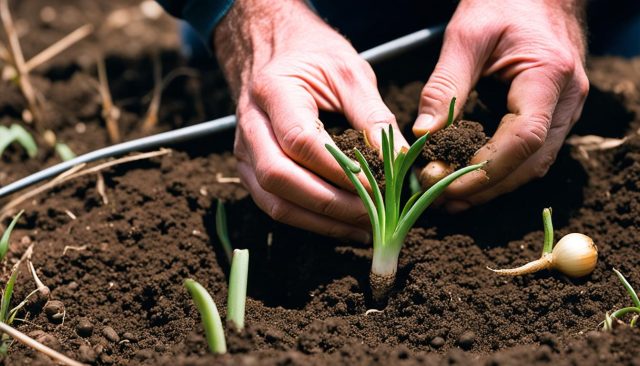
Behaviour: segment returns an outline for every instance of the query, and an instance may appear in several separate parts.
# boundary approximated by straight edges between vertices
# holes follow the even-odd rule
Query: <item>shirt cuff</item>
[[[189,23],[193,27],[203,40],[208,47],[211,47],[211,40],[212,34],[216,26],[232,7],[234,0],[189,0],[182,10],[181,18]]]

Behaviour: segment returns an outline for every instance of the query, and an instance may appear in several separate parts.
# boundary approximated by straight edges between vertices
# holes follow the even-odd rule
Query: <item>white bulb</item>
[[[598,255],[597,248],[591,238],[581,233],[572,233],[563,237],[554,247],[552,253],[552,267],[558,270],[568,276],[576,278],[590,274],[595,269]]]

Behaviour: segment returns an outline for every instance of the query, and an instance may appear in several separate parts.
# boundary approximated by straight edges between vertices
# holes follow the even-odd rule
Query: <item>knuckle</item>
[[[268,98],[272,91],[274,86],[274,76],[267,70],[263,70],[254,76],[251,81],[249,89],[250,95],[254,98],[259,99],[263,99]]]
[[[575,71],[576,67],[576,61],[572,55],[567,53],[556,53],[550,57],[549,56],[548,67],[552,73],[562,78],[567,78],[573,75]]]
[[[589,92],[590,88],[590,84],[588,78],[585,76],[587,75],[583,75],[578,78],[577,84],[579,96],[583,99],[586,98]]]
[[[517,140],[521,155],[524,158],[530,156],[541,148],[545,142],[551,118],[549,116],[542,114],[537,115],[532,115],[524,119],[522,127],[516,132],[515,136]]]
[[[428,82],[423,89],[421,95],[421,102],[431,104],[435,102],[440,103],[449,100],[456,95],[456,89],[457,81],[455,74],[447,68],[440,66],[435,69]]]
[[[334,195],[330,195],[332,196],[327,200],[321,201],[319,205],[320,213],[326,216],[330,216],[331,217],[335,215],[338,202],[338,198]]]
[[[274,200],[269,206],[267,213],[273,219],[277,221],[282,222],[286,220],[288,215],[289,211],[286,206],[282,201],[278,200]]]
[[[555,160],[555,156],[551,154],[548,153],[543,155],[539,162],[534,168],[532,172],[534,178],[541,178],[545,176],[548,172],[550,168]]]
[[[285,133],[283,137],[283,148],[288,155],[304,161],[312,158],[313,145],[317,138],[317,133],[308,130],[300,126],[295,126]]]
[[[265,191],[273,193],[279,185],[281,185],[287,175],[282,170],[278,168],[274,165],[265,166],[264,163],[258,163],[256,166],[256,179],[258,183]]]

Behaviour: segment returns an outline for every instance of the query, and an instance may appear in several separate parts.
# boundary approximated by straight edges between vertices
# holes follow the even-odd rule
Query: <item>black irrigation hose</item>
[[[224,117],[194,125],[109,146],[77,157],[42,170],[10,184],[0,189],[0,198],[62,173],[75,166],[83,163],[87,163],[102,159],[121,155],[131,152],[163,146],[193,139],[234,128],[236,121],[234,114]],[[426,43],[441,34],[444,30],[444,24],[435,27],[423,29],[362,52],[361,56],[370,63],[374,64],[388,59]]]

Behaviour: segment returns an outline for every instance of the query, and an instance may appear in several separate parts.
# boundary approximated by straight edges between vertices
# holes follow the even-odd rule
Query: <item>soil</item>
[[[515,365],[638,364],[640,331],[618,324],[611,334],[598,330],[605,313],[632,303],[611,269],[618,268],[636,288],[640,287],[639,267],[640,217],[640,87],[639,60],[602,58],[589,61],[592,91],[574,133],[628,138],[617,148],[591,152],[577,160],[569,147],[564,147],[546,177],[483,206],[453,217],[430,209],[410,233],[401,254],[397,284],[386,308],[369,313],[368,276],[371,258],[370,247],[322,237],[274,222],[258,209],[240,184],[219,182],[215,176],[236,177],[231,133],[176,146],[171,154],[103,170],[107,204],[97,190],[97,176],[91,175],[68,182],[18,207],[26,212],[15,230],[2,280],[30,243],[34,243],[33,263],[41,280],[51,289],[51,298],[64,304],[64,321],[48,316],[41,303],[30,303],[14,326],[78,360],[94,365],[361,365]],[[226,312],[226,287],[228,264],[216,238],[213,215],[217,199],[225,200],[233,246],[250,249],[251,258],[246,320],[247,327],[241,334],[227,328],[228,355],[209,355],[198,314],[182,284],[187,277],[200,281],[212,294],[223,317]],[[127,42],[92,40],[77,46],[77,53],[105,51],[116,101],[130,117],[131,125],[123,124],[127,139],[140,134],[135,125],[146,113],[141,99],[152,87],[150,55],[160,49],[166,72],[185,63],[167,39],[169,19],[144,22],[158,40],[143,41],[129,53]],[[79,153],[108,144],[96,99],[84,82],[93,75],[70,57],[38,72],[39,78],[53,90],[70,90],[45,94],[58,99],[72,117],[49,125]],[[520,265],[539,256],[543,240],[541,209],[552,205],[556,238],[577,231],[592,236],[599,249],[599,262],[592,275],[575,281],[549,270],[518,278],[499,277],[485,268]],[[232,109],[217,73],[201,68],[201,80],[174,82],[165,93],[159,131],[227,114]],[[478,85],[480,105],[468,118],[481,121],[489,136],[503,111],[504,89],[491,83]],[[32,162],[14,147],[1,159],[2,185],[56,161],[45,149]],[[418,88],[414,84],[382,85],[391,110],[405,110],[404,127],[411,123],[409,101]],[[15,342],[1,362],[5,365],[52,365],[49,359]],[[107,13],[118,7],[134,6],[134,2],[67,2],[63,4],[76,9],[77,17]],[[37,23],[39,2],[11,3],[15,14],[38,24],[24,43],[55,26]],[[0,93],[3,125],[18,122],[23,103],[19,93]],[[36,287],[24,267],[17,283],[14,305]],[[347,132],[345,139],[358,140],[359,133]],[[200,112],[194,110],[198,100],[207,100]],[[80,122],[86,125],[85,135],[76,131]]]
[[[461,120],[455,122],[450,126],[434,133],[432,137],[426,143],[422,153],[423,158],[427,161],[441,160],[450,165],[453,170],[467,166],[473,156],[489,139],[485,134],[482,124],[473,121]]]

